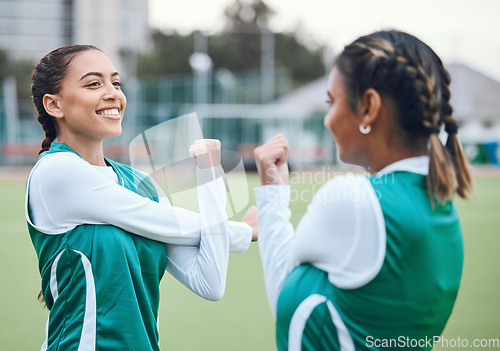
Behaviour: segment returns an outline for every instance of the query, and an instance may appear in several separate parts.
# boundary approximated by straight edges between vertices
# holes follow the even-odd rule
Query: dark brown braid
[[[355,111],[365,91],[370,88],[377,90],[383,99],[390,98],[396,105],[394,115],[395,132],[403,135],[401,139],[405,147],[412,148],[421,147],[428,143],[430,160],[427,182],[431,203],[434,204],[435,197],[442,203],[451,198],[456,191],[463,198],[472,185],[466,159],[456,137],[456,124],[451,117],[452,111],[450,104],[449,77],[438,56],[425,44],[413,36],[399,31],[381,31],[358,39],[346,47],[336,60],[336,65],[343,77],[350,107]],[[443,124],[449,135],[446,149],[440,141],[438,135]]]
[[[429,154],[430,159],[429,168],[429,172],[427,178],[427,186],[432,204],[434,204],[434,193],[441,203],[451,198],[457,190],[458,186],[456,171],[448,151],[443,146],[438,136],[442,122],[442,83],[440,87],[441,78],[429,58],[424,56],[422,61],[417,66],[417,78],[415,82],[415,88],[420,94],[420,99],[424,106],[424,112],[422,118],[422,123],[426,132],[429,137],[429,143],[430,147]],[[420,84],[417,82],[421,80]]]
[[[38,121],[42,126],[45,133],[45,139],[43,140],[41,145],[42,147],[38,154],[40,154],[45,151],[49,150],[52,142],[56,139],[58,132],[57,124],[52,116],[48,115],[45,111],[38,114]]]
[[[469,167],[469,165],[457,136],[458,126],[452,116],[453,110],[450,104],[451,93],[449,88],[450,82],[450,75],[439,60],[442,77],[442,107],[441,114],[448,137],[446,143],[446,148],[449,153],[456,171],[458,185],[457,192],[461,198],[467,198],[467,193],[473,190],[473,184]]]
[[[58,132],[58,127],[54,117],[50,116],[45,109],[43,102],[43,97],[47,94],[56,94],[60,92],[61,88],[61,83],[66,73],[72,58],[79,52],[89,50],[100,50],[92,45],[69,45],[58,48],[52,51],[43,57],[33,71],[31,86],[33,102],[38,112],[38,121],[42,126],[45,133],[45,138],[42,143],[42,147],[39,153],[49,150],[52,142],[56,139]]]

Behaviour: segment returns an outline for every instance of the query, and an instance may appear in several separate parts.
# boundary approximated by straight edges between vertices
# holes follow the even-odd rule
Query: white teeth
[[[118,109],[109,109],[105,110],[102,110],[97,112],[97,114],[102,115],[119,115],[119,113]]]

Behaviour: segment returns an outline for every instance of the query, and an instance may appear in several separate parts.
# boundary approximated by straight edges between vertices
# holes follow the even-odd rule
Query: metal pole
[[[19,116],[17,94],[16,85],[16,81],[14,77],[9,76],[4,79],[3,83],[4,97],[4,102],[6,117],[6,143],[13,143],[19,141]]]
[[[274,59],[275,54],[274,52],[275,48],[274,41],[274,33],[266,28],[261,29],[261,103],[266,103],[272,101],[274,98],[275,64]]]

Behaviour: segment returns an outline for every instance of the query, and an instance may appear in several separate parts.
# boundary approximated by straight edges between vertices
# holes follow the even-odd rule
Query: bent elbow
[[[206,300],[212,301],[216,301],[221,300],[225,292],[225,279],[219,279],[222,277],[218,277],[218,279],[207,279],[207,277],[198,277],[195,282],[191,281],[191,284],[187,285],[195,294]]]
[[[225,291],[225,287],[223,286],[219,286],[221,287],[215,287],[201,296],[208,301],[218,301],[222,299],[224,295]]]

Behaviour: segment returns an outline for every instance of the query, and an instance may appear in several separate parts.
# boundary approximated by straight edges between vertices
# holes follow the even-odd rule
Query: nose
[[[333,127],[334,115],[330,110],[325,116],[323,120],[323,123],[326,128],[332,133],[333,133]]]
[[[108,83],[107,85],[106,83],[106,88],[105,93],[103,97],[104,100],[119,100],[123,95],[122,91],[121,90],[116,88],[112,83]]]
[[[323,119],[323,123],[326,128],[329,128],[329,113],[327,113]]]

